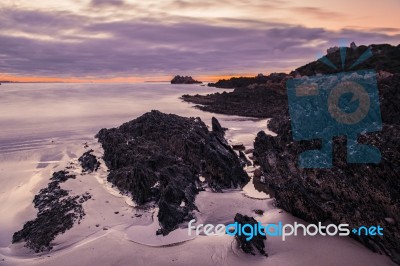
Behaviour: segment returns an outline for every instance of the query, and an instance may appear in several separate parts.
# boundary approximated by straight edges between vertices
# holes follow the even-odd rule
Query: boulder
[[[239,246],[244,252],[249,254],[256,255],[256,251],[258,251],[260,255],[268,256],[264,249],[265,249],[265,245],[264,240],[266,240],[266,236],[264,236],[260,234],[254,235],[250,240],[246,240],[247,236],[243,234],[239,235],[240,234],[236,234],[235,237],[238,242]],[[257,224],[258,222],[252,217],[238,213],[235,216],[234,221],[241,225],[249,224],[253,226]],[[245,228],[244,230],[248,233],[250,233],[249,229]]]
[[[100,165],[100,161],[99,163],[97,159],[92,153],[93,153],[93,150],[88,150],[90,151],[85,152],[78,160],[82,166],[83,172],[87,172],[90,173],[94,171],[97,171]]]
[[[200,118],[188,118],[170,114],[165,114],[158,111],[151,111],[134,120],[126,123],[117,128],[103,129],[96,135],[104,150],[104,160],[110,170],[107,180],[118,188],[121,192],[129,194],[139,206],[154,201],[159,207],[158,219],[161,227],[158,233],[166,235],[176,228],[178,224],[193,218],[192,211],[196,209],[194,202],[196,194],[201,190],[199,176],[204,177],[209,187],[216,191],[220,191],[224,188],[234,188],[243,186],[250,180],[244,170],[238,157],[223,137],[223,132],[217,119],[213,118],[213,127],[214,131],[210,132]]]

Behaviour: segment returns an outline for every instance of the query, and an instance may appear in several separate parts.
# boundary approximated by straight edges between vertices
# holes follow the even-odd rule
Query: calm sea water
[[[233,142],[244,142],[252,147],[252,141],[256,133],[260,130],[266,129],[266,120],[251,119],[207,113],[194,108],[193,105],[182,101],[179,97],[184,94],[206,94],[222,90],[198,85],[173,85],[165,83],[141,83],[139,84],[3,84],[0,88],[0,153],[37,149],[40,149],[55,142],[77,141],[92,137],[102,128],[116,127],[124,122],[129,121],[147,112],[155,109],[163,112],[176,114],[184,116],[191,116],[200,117],[208,126],[212,116],[216,116],[220,121],[222,125],[231,129],[226,136]]]

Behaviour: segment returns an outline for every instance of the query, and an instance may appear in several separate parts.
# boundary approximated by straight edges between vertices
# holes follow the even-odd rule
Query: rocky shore
[[[183,95],[181,99],[196,104],[195,107],[201,110],[211,112],[232,115],[236,115],[249,117],[266,118],[274,117],[282,112],[282,106],[287,106],[287,99],[285,91],[283,88],[286,77],[280,80],[263,84],[253,84],[246,87],[238,87],[231,92],[227,92],[204,95]]]
[[[239,188],[248,182],[249,178],[244,170],[238,157],[224,139],[224,131],[216,118],[212,119],[212,131],[210,132],[200,118],[186,118],[171,114],[165,114],[158,111],[151,111],[134,120],[112,129],[102,129],[97,136],[104,150],[104,159],[110,171],[107,179],[121,191],[130,195],[137,204],[143,206],[149,203],[153,203],[159,208],[158,217],[160,228],[157,233],[165,235],[175,229],[179,223],[193,219],[192,211],[197,209],[194,202],[197,193],[206,185],[215,191],[220,191],[224,188]],[[200,176],[204,178],[205,182],[200,181]]]
[[[220,80],[215,83],[208,83],[209,88],[210,87],[225,88],[231,88],[246,87],[250,85],[257,84],[264,84],[271,81],[274,82],[279,82],[288,75],[284,73],[273,73],[267,76],[263,75],[261,73],[254,77],[233,77],[227,80],[225,79]]]
[[[324,73],[326,68],[318,68],[319,62],[314,62],[298,69],[280,80],[269,79],[263,84],[255,84],[237,88],[229,93],[219,93],[203,96],[198,95],[190,96],[185,94],[182,98],[186,101],[198,104],[196,107],[206,111],[227,114],[265,118],[273,118],[267,127],[277,133],[276,137],[266,135],[263,131],[259,132],[254,144],[254,156],[261,169],[260,180],[273,192],[278,206],[298,217],[312,223],[322,222],[326,224],[348,223],[353,228],[376,225],[384,226],[384,236],[364,236],[350,235],[367,247],[377,252],[390,256],[395,263],[400,263],[400,192],[400,108],[400,71],[396,66],[396,61],[390,61],[390,54],[398,55],[399,46],[372,46],[374,54],[386,60],[377,65],[367,64],[359,68],[370,67],[378,70],[378,82],[383,128],[382,132],[370,133],[359,137],[359,142],[373,145],[379,148],[382,154],[382,161],[378,164],[348,164],[346,160],[346,137],[338,137],[334,139],[334,167],[327,169],[303,169],[298,167],[297,162],[298,156],[302,151],[321,148],[319,140],[295,142],[292,138],[285,83],[288,78],[307,74]],[[347,52],[355,57],[365,51],[366,47],[360,47]],[[328,56],[334,58],[339,56],[338,51]]]
[[[76,176],[64,170],[52,174],[51,181],[46,188],[41,189],[39,193],[34,198],[33,202],[35,207],[38,211],[37,217],[33,220],[27,222],[20,231],[14,233],[12,240],[13,243],[24,241],[26,242],[26,246],[36,252],[40,252],[52,249],[51,243],[57,235],[61,234],[73,227],[74,223],[78,223],[84,218],[85,214],[82,204],[83,203],[92,197],[88,192],[82,195],[71,196],[68,190],[61,188],[60,184],[65,182],[70,179],[75,179]]]

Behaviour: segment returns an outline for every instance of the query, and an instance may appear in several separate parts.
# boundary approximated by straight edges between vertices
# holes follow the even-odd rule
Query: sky
[[[175,75],[189,75],[201,80],[213,80],[230,76],[252,76],[258,73],[287,72],[316,59],[329,47],[353,41],[357,44],[388,43],[395,45],[400,44],[400,0],[382,0],[378,1],[362,0],[301,0],[245,0],[239,1],[223,0],[37,0],[0,0],[0,80],[35,82],[129,82],[152,80],[169,80]]]

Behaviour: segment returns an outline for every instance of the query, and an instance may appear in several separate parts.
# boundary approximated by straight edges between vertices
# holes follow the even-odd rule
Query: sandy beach
[[[5,214],[0,217],[0,265],[89,265],[95,260],[97,265],[302,265],[394,265],[388,257],[374,253],[348,237],[299,236],[291,237],[284,241],[277,237],[270,237],[265,241],[268,257],[248,255],[239,249],[235,239],[230,236],[188,236],[187,225],[183,224],[176,230],[164,237],[155,234],[159,226],[156,217],[158,209],[150,204],[145,208],[138,207],[129,197],[122,195],[106,181],[107,168],[102,160],[98,172],[83,174],[78,161],[79,156],[88,149],[93,149],[96,156],[101,159],[103,151],[94,136],[96,132],[90,128],[100,128],[112,124],[116,125],[131,115],[131,119],[148,109],[151,101],[151,108],[164,108],[166,102],[174,105],[174,112],[194,116],[199,116],[210,126],[211,114],[192,108],[191,104],[184,103],[176,96],[180,93],[174,87],[157,102],[153,102],[153,97],[159,97],[156,90],[136,99],[128,99],[106,86],[101,89],[103,96],[94,99],[89,95],[85,95],[85,88],[69,98],[70,103],[80,101],[84,116],[77,117],[75,113],[64,112],[65,117],[61,124],[52,124],[52,115],[37,116],[39,129],[48,127],[52,128],[53,136],[47,137],[48,131],[44,129],[36,134],[43,136],[29,139],[28,134],[19,129],[28,126],[22,119],[22,115],[8,128],[9,132],[1,134],[0,187],[0,213]],[[49,252],[35,253],[25,247],[23,243],[11,244],[12,234],[21,228],[25,222],[34,218],[36,214],[32,201],[35,194],[48,183],[52,173],[67,168],[78,176],[62,184],[62,188],[69,190],[71,195],[77,195],[89,192],[92,198],[82,204],[86,214],[80,224],[75,224],[72,229],[57,237],[52,243],[53,249]],[[222,193],[214,193],[209,188],[197,195],[196,204],[199,210],[195,212],[197,223],[226,224],[231,223],[236,213],[252,216],[264,224],[305,222],[275,207],[273,198],[263,192],[255,190],[252,180],[241,190],[226,190]],[[247,148],[252,148],[252,142],[259,129],[271,134],[266,127],[268,120],[221,115],[217,115],[221,125],[228,128],[226,134],[229,144],[242,144]],[[20,107],[24,102],[22,96],[18,97],[12,92],[20,88],[10,86],[8,93],[3,91],[5,101],[9,97],[13,97],[13,102],[8,102],[8,110]],[[93,99],[99,107],[104,103],[130,106],[119,113],[105,114],[108,110],[123,110],[112,106],[94,115],[98,111],[87,112],[93,107]],[[76,131],[66,137],[58,133],[79,119],[81,127],[71,128]],[[54,92],[53,96],[46,99],[50,102],[57,98],[58,89],[49,87],[45,90]],[[36,113],[48,112],[50,107],[44,102]],[[202,86],[188,86],[191,91],[205,93]],[[42,89],[33,85],[29,88],[32,95],[40,93]],[[138,88],[126,88],[118,92],[128,93]],[[253,212],[258,209],[265,211],[261,216]],[[11,135],[16,136],[13,142],[6,139]],[[151,85],[161,89],[167,85]],[[253,167],[248,167],[247,171],[252,175]],[[139,108],[136,104],[128,105],[129,102],[140,103]],[[109,99],[110,94],[119,96]],[[2,126],[7,122],[3,116]],[[19,131],[23,140],[18,140]],[[130,114],[129,107],[135,110]]]

